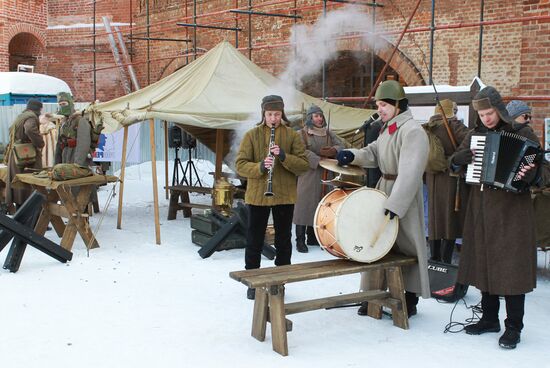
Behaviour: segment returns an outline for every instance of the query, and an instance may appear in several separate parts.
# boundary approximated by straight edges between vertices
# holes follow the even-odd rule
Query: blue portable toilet
[[[60,79],[47,75],[37,73],[17,72],[0,72],[0,106],[11,106],[17,104],[26,104],[30,98],[35,98],[45,103],[57,103],[57,93],[62,92],[66,92],[71,93],[71,90],[67,83]]]

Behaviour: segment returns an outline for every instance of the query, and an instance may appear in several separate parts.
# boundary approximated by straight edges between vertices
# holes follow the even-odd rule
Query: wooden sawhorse
[[[18,174],[15,179],[13,185],[29,184],[34,189],[46,196],[46,202],[43,204],[41,213],[35,228],[35,232],[40,235],[44,235],[47,229],[48,224],[51,223],[56,232],[61,239],[60,245],[65,249],[71,251],[77,232],[81,236],[87,248],[90,249],[100,247],[94,236],[89,224],[88,204],[90,200],[90,193],[95,186],[118,181],[117,176],[94,175],[82,178],[63,181],[56,181],[46,178],[38,178],[32,174]],[[79,188],[78,194],[74,196],[72,188]],[[63,218],[67,219],[67,223],[63,222]]]

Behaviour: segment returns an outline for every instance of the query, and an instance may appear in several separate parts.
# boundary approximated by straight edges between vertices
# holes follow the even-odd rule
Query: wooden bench
[[[369,300],[368,315],[379,320],[382,316],[382,306],[387,307],[391,309],[394,326],[408,330],[408,321],[401,267],[416,264],[417,258],[394,254],[390,254],[379,261],[369,264],[348,260],[338,259],[266,268],[231,272],[230,277],[256,290],[252,326],[252,336],[261,342],[265,340],[267,322],[271,322],[271,330],[273,350],[284,356],[288,356],[287,331],[292,331],[292,322],[286,319],[287,315],[320,309],[340,306]],[[370,286],[368,291],[285,304],[284,299],[285,284],[289,283],[357,273],[368,271],[370,275],[369,282]],[[388,290],[384,288],[384,274],[387,282]]]
[[[195,203],[190,202],[189,194],[190,192],[194,193],[209,194],[211,195],[213,188],[193,186],[175,185],[177,186],[168,186],[167,188],[170,192],[168,215],[167,220],[171,220],[176,219],[177,213],[178,210],[182,210],[184,218],[191,217],[191,208],[208,209],[212,209],[211,205]]]

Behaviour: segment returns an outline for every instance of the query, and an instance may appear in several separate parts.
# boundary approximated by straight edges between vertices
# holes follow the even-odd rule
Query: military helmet
[[[394,80],[389,80],[381,83],[378,87],[375,94],[375,100],[383,100],[388,99],[398,101],[402,100],[406,98],[404,90],[400,83]]]

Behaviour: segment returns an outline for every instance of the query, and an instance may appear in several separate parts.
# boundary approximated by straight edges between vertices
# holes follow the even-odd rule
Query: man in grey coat
[[[323,194],[323,185],[321,181],[325,170],[318,165],[322,158],[335,158],[338,150],[343,149],[344,146],[339,138],[333,132],[328,129],[327,124],[322,109],[316,105],[312,105],[307,112],[305,126],[299,133],[306,148],[305,153],[307,157],[309,166],[309,170],[298,177],[297,192],[297,200],[294,208],[293,219],[296,231],[296,248],[299,252],[304,253],[308,252],[308,245],[319,245],[315,236],[313,227],[314,215],[318,204]],[[306,243],[306,233],[307,234],[307,246]]]
[[[375,187],[388,195],[384,211],[393,219],[396,215],[399,219],[399,229],[394,249],[406,255],[418,257],[418,264],[403,268],[403,276],[405,285],[407,310],[409,317],[417,313],[418,296],[429,298],[430,292],[427,268],[427,250],[424,233],[424,218],[422,178],[427,161],[429,149],[427,136],[420,124],[413,119],[403,88],[397,81],[385,81],[379,85],[375,95],[376,102],[381,119],[384,124],[377,140],[360,150],[354,149],[340,151],[337,156],[340,165],[352,164],[370,168],[379,167],[383,175]],[[367,275],[362,275],[361,289],[365,290],[368,284]],[[367,303],[363,303],[358,313],[365,316],[367,310]]]

